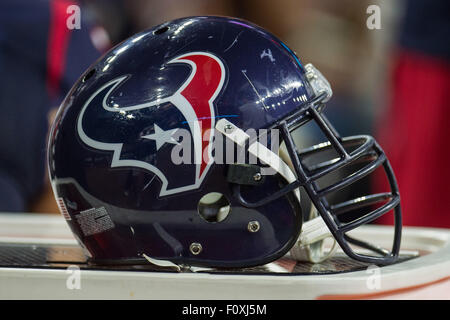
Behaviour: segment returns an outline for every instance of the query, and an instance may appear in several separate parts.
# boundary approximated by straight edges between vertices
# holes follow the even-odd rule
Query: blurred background
[[[450,196],[450,150],[447,146],[450,135],[450,115],[448,99],[450,86],[450,2],[446,0],[427,1],[423,0],[340,0],[188,0],[88,0],[82,1],[50,0],[0,0],[0,107],[2,116],[0,120],[0,212],[58,212],[45,171],[45,145],[49,122],[57,107],[76,80],[86,68],[111,47],[137,32],[179,17],[198,15],[221,15],[239,17],[260,25],[276,35],[295,51],[302,62],[314,64],[330,81],[334,94],[325,112],[342,135],[373,134],[385,150],[397,176],[401,193],[405,225],[450,227],[450,205],[446,198]],[[68,7],[74,4],[79,5],[81,17],[80,28],[71,29],[67,28]],[[372,181],[360,187],[369,189],[377,188],[382,182]]]

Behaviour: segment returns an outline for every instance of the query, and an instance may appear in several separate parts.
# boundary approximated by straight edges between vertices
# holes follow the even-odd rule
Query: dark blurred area
[[[58,212],[45,176],[44,161],[48,119],[77,78],[106,50],[135,33],[175,18],[198,15],[221,15],[238,17],[254,22],[275,34],[296,52],[302,62],[314,64],[328,79],[333,89],[333,99],[328,103],[325,113],[343,136],[357,134],[372,134],[379,138],[397,174],[402,198],[405,225],[450,227],[450,208],[445,199],[450,193],[450,171],[447,161],[450,152],[445,148],[450,132],[447,97],[450,91],[450,41],[450,6],[448,1],[326,0],[244,0],[168,0],[164,1],[142,0],[87,0],[78,2],[61,0],[1,0],[0,5],[0,70],[3,75],[0,88],[0,107],[3,111],[0,147],[0,211]],[[74,4],[81,6],[81,29],[66,30],[67,7]],[[367,22],[372,13],[366,10],[373,5],[379,8],[380,29],[370,29]],[[364,182],[358,185],[358,191],[384,187],[381,181]],[[316,131],[310,130],[303,139],[313,139]]]

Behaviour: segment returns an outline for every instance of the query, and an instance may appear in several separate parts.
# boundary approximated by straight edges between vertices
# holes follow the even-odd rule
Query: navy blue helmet
[[[397,259],[400,245],[401,221],[399,193],[393,172],[380,146],[369,136],[340,137],[321,111],[333,93],[326,79],[311,65],[303,65],[294,52],[276,37],[256,25],[237,19],[221,17],[192,17],[171,21],[135,35],[113,48],[90,67],[73,87],[61,105],[51,131],[48,148],[48,168],[56,200],[71,229],[93,264],[143,264],[148,263],[216,267],[247,267],[268,263],[282,256],[308,238],[304,227],[308,223],[308,233],[316,227],[325,232],[310,243],[331,235],[348,256],[361,261],[380,264],[392,263]],[[386,250],[351,236],[350,231],[392,211],[396,221],[392,250]],[[349,197],[348,189],[380,167],[390,184],[390,191]],[[300,147],[301,136],[292,133],[313,121],[327,140],[323,143],[305,148]],[[312,214],[307,215],[305,202],[309,204]]]

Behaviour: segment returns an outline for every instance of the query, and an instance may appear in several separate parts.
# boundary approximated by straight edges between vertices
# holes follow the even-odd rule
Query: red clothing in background
[[[391,98],[388,110],[379,129],[379,141],[386,153],[396,175],[400,191],[404,226],[450,227],[450,63],[444,60],[406,50],[398,55],[394,62],[393,75],[390,92]],[[391,223],[391,217],[383,217],[379,220],[383,223]]]

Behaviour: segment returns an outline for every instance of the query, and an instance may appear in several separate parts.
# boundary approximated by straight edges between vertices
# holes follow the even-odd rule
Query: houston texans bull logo
[[[114,151],[110,167],[135,167],[145,169],[155,174],[163,182],[159,196],[163,196],[199,188],[213,161],[211,153],[212,143],[214,133],[215,119],[214,101],[220,92],[224,83],[225,75],[225,68],[220,59],[210,53],[202,52],[191,52],[177,57],[168,62],[169,64],[176,63],[188,64],[192,69],[187,79],[175,93],[168,97],[145,103],[129,106],[108,105],[108,98],[120,84],[126,80],[127,76],[117,78],[105,84],[86,101],[79,115],[77,125],[78,135],[86,145],[99,150]],[[124,114],[128,112],[140,112],[160,107],[166,103],[170,103],[170,108],[174,107],[182,114],[192,135],[195,161],[195,180],[181,186],[171,187],[166,175],[155,165],[146,160],[148,155],[142,156],[141,159],[124,156],[124,141],[99,141],[88,134],[83,124],[90,115],[85,116],[91,108],[101,108],[115,116],[119,113]],[[137,141],[154,141],[157,153],[164,143],[177,143],[170,135],[178,129],[164,130],[156,122],[151,124],[154,130],[152,134],[141,135]],[[112,119],[107,114],[105,118]]]

